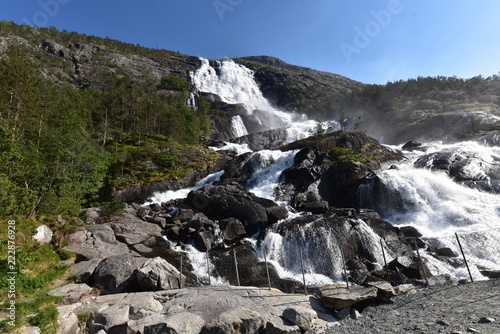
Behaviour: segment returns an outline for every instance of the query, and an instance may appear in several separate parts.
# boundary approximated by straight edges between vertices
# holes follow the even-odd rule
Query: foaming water
[[[367,207],[376,209],[382,217],[395,225],[411,225],[417,228],[426,237],[440,237],[456,233],[464,233],[500,227],[500,196],[464,186],[453,180],[443,171],[434,171],[424,168],[416,168],[412,165],[418,158],[425,154],[442,151],[467,152],[477,158],[479,162],[496,163],[500,162],[500,147],[488,147],[472,141],[448,145],[437,143],[424,144],[422,151],[403,152],[410,160],[394,169],[387,170],[377,174],[380,183],[380,187],[375,187],[371,184],[364,185],[360,190],[361,204]],[[472,163],[469,168],[479,167]]]
[[[263,95],[258,84],[254,78],[254,72],[248,68],[229,59],[220,61],[215,61],[213,68],[208,59],[200,58],[201,64],[200,68],[191,73],[192,80],[198,91],[206,93],[211,93],[220,97],[223,102],[231,104],[238,104],[243,105],[246,111],[246,115],[240,115],[234,116],[231,120],[231,131],[234,137],[240,137],[250,133],[245,125],[243,118],[252,116],[252,123],[259,124],[261,130],[268,129],[286,128],[287,132],[287,143],[310,136],[316,125],[315,121],[307,119],[304,115],[295,114],[276,109]],[[335,122],[331,122],[333,130],[340,129],[339,125]]]
[[[414,226],[427,237],[443,236],[459,232],[467,232],[496,227],[500,227],[500,196],[487,193],[458,184],[451,179],[443,172],[437,172],[424,169],[418,169],[407,165],[397,169],[387,170],[377,175],[383,186],[377,189],[377,193],[366,194],[364,200],[368,207],[375,208],[383,218],[395,225],[410,225]],[[361,189],[362,193],[367,189]]]
[[[275,191],[279,183],[282,172],[293,165],[296,151],[287,151],[287,152],[267,150],[263,150],[253,154],[251,160],[252,166],[255,172],[247,182],[246,186],[248,190],[255,194],[256,196],[272,200],[276,200]]]
[[[220,180],[220,177],[223,175],[224,171],[222,171],[215,173],[211,174],[199,181],[197,183],[194,187],[188,188],[172,191],[170,190],[162,192],[155,192],[151,198],[143,204],[144,206],[156,203],[161,204],[159,203],[166,202],[176,199],[181,199],[186,198],[190,191],[196,190],[208,185],[210,185]]]
[[[386,220],[397,226],[414,226],[431,245],[437,248],[448,248],[461,255],[456,236],[460,238],[474,280],[485,279],[480,270],[500,270],[500,195],[486,192],[468,187],[453,180],[443,171],[438,171],[427,168],[416,168],[412,165],[419,157],[435,152],[450,152],[474,157],[473,162],[466,165],[470,174],[482,178],[487,178],[482,171],[483,163],[496,165],[500,162],[500,148],[483,146],[479,143],[470,141],[447,145],[436,143],[425,144],[421,151],[404,152],[410,160],[396,168],[377,173],[377,178],[360,188],[360,198],[362,206],[374,209]],[[434,274],[450,274],[459,278],[469,278],[469,274],[464,265],[454,265],[438,260],[429,251],[423,251],[422,255],[426,257],[428,266]]]

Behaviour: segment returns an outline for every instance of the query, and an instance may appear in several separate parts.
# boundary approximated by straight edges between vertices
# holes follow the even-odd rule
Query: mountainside
[[[344,92],[350,92],[354,89],[360,89],[365,85],[361,83],[340,75],[288,64],[277,58],[266,56],[254,56],[235,59],[238,62],[255,71],[255,79],[259,83],[261,90],[266,98],[276,105],[288,111],[309,112],[316,113],[326,108],[330,96]]]

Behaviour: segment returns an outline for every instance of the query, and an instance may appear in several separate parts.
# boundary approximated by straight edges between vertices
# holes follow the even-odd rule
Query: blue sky
[[[340,74],[362,82],[383,84],[389,81],[435,75],[456,76],[465,78],[477,75],[487,76],[500,73],[500,0],[471,1],[459,0],[267,0],[79,0],[0,0],[0,19],[31,24],[111,38],[155,48],[162,48],[211,59],[257,55],[271,55],[293,64]]]

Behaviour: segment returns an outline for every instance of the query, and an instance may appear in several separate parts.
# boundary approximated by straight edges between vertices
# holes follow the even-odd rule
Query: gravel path
[[[456,333],[475,333],[500,334],[500,280],[491,280],[453,286],[449,285],[432,286],[411,291],[392,298],[393,303],[369,307],[364,310],[360,318],[343,320],[340,325],[324,331],[325,334],[342,333],[368,334],[377,333]]]

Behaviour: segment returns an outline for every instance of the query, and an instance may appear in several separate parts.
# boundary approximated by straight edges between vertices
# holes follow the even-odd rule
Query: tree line
[[[77,89],[71,85],[46,79],[35,69],[27,51],[20,46],[13,45],[0,59],[0,218],[14,215],[57,214],[76,215],[82,207],[90,205],[98,199],[100,189],[115,178],[123,177],[123,167],[133,154],[143,154],[140,158],[150,159],[158,150],[171,151],[180,146],[197,144],[209,131],[209,105],[200,100],[197,111],[185,104],[192,89],[191,84],[179,77],[165,77],[158,83],[139,83],[124,75],[107,77],[100,90],[89,88]],[[116,165],[121,165],[122,173],[116,172]]]

